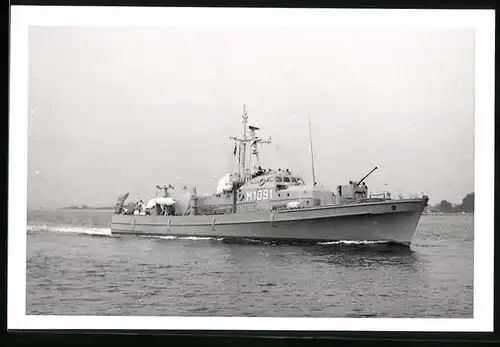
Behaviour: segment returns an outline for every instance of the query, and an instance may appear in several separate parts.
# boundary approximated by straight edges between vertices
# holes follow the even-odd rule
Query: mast
[[[250,138],[247,133],[247,129],[248,117],[245,104],[243,107],[242,121],[243,125],[243,138],[235,137],[230,135],[230,139],[238,142],[241,153],[238,158],[239,165],[238,168],[238,173],[243,184],[251,178],[251,158],[252,154],[256,155],[257,159],[257,163],[260,165],[259,161],[257,145],[261,143],[271,143],[271,138],[268,140],[263,140],[255,135],[255,131],[260,129],[254,126],[249,126],[250,134]],[[248,168],[247,165],[247,156],[246,152],[247,148],[247,144],[249,145],[251,150],[253,150],[253,153],[251,152],[248,159]]]
[[[312,173],[313,185],[316,185],[315,175],[314,162],[313,148],[312,139],[311,123],[310,118],[310,113],[308,114],[309,128],[310,146],[311,155],[311,159]]]
[[[246,152],[247,132],[247,123],[248,117],[245,104],[243,104],[243,112],[242,116],[243,130],[242,154],[242,159],[243,157],[242,164],[242,170],[244,182],[246,182],[246,176],[247,178],[246,169]]]
[[[242,182],[246,182],[246,176],[247,178],[246,169],[246,145],[248,141],[247,136],[247,123],[248,117],[245,104],[243,106],[242,122],[243,124],[243,138],[235,137],[230,135],[230,139],[238,142],[238,174],[242,180]]]

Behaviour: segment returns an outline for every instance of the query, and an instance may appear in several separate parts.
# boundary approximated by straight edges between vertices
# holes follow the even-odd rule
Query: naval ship
[[[259,127],[248,125],[248,114],[244,105],[242,114],[243,136],[228,138],[235,143],[234,155],[237,159],[237,169],[221,178],[213,195],[198,195],[195,187],[189,188],[185,186],[179,191],[170,185],[157,186],[157,195],[146,203],[141,202],[124,204],[130,193],[118,197],[111,223],[111,233],[148,236],[207,237],[229,240],[255,240],[300,243],[316,243],[338,241],[371,241],[410,246],[417,225],[428,200],[427,196],[393,199],[389,193],[369,193],[365,181],[377,168],[373,169],[360,180],[337,186],[335,191],[327,190],[315,181],[310,117],[309,126],[312,172],[312,182],[308,183],[300,176],[289,170],[264,170],[260,167],[258,146],[271,143],[271,137],[265,140],[256,135]]]

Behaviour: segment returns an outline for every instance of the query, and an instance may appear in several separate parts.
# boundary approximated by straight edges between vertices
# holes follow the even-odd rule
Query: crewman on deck
[[[140,200],[136,205],[136,210],[135,208],[134,214],[139,214],[141,212],[144,210],[144,204],[142,200]],[[137,213],[136,212],[137,210]]]

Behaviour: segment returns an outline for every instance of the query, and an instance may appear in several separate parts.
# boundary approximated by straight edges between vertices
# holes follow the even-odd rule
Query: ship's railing
[[[345,197],[339,202],[335,203],[335,205],[356,204],[360,203],[375,202],[382,202],[391,199],[390,194],[388,195],[384,193],[374,193],[364,197],[359,196],[357,197]]]
[[[238,211],[241,212],[258,212],[259,210],[256,205],[255,203],[253,204],[243,204],[238,206]]]
[[[368,200],[373,201],[397,200],[425,198],[426,197],[425,193],[413,194],[406,194],[408,195],[399,194],[395,197],[392,196],[391,193],[387,192],[378,192],[376,193],[372,193],[368,196]]]
[[[380,193],[372,193],[369,195],[367,200],[371,202],[382,201],[384,201],[392,199],[390,193],[382,192],[378,192]]]
[[[198,208],[198,214],[201,215],[219,215],[232,214],[233,212],[233,207],[231,206],[225,206],[221,207],[208,207]],[[241,213],[242,212],[255,212],[259,211],[259,210],[256,205],[257,204],[242,204],[237,207],[237,212]]]

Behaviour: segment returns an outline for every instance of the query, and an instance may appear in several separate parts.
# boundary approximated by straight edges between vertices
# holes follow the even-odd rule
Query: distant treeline
[[[429,206],[426,211],[428,213],[463,213],[461,212],[470,213],[474,213],[474,192],[473,192],[466,195],[463,199],[461,204],[453,204],[443,199],[440,203],[438,203],[433,206]]]
[[[112,210],[115,208],[111,206],[105,207],[106,206],[97,207],[90,207],[86,205],[80,205],[76,206],[72,206],[64,207],[60,208],[60,210]]]

